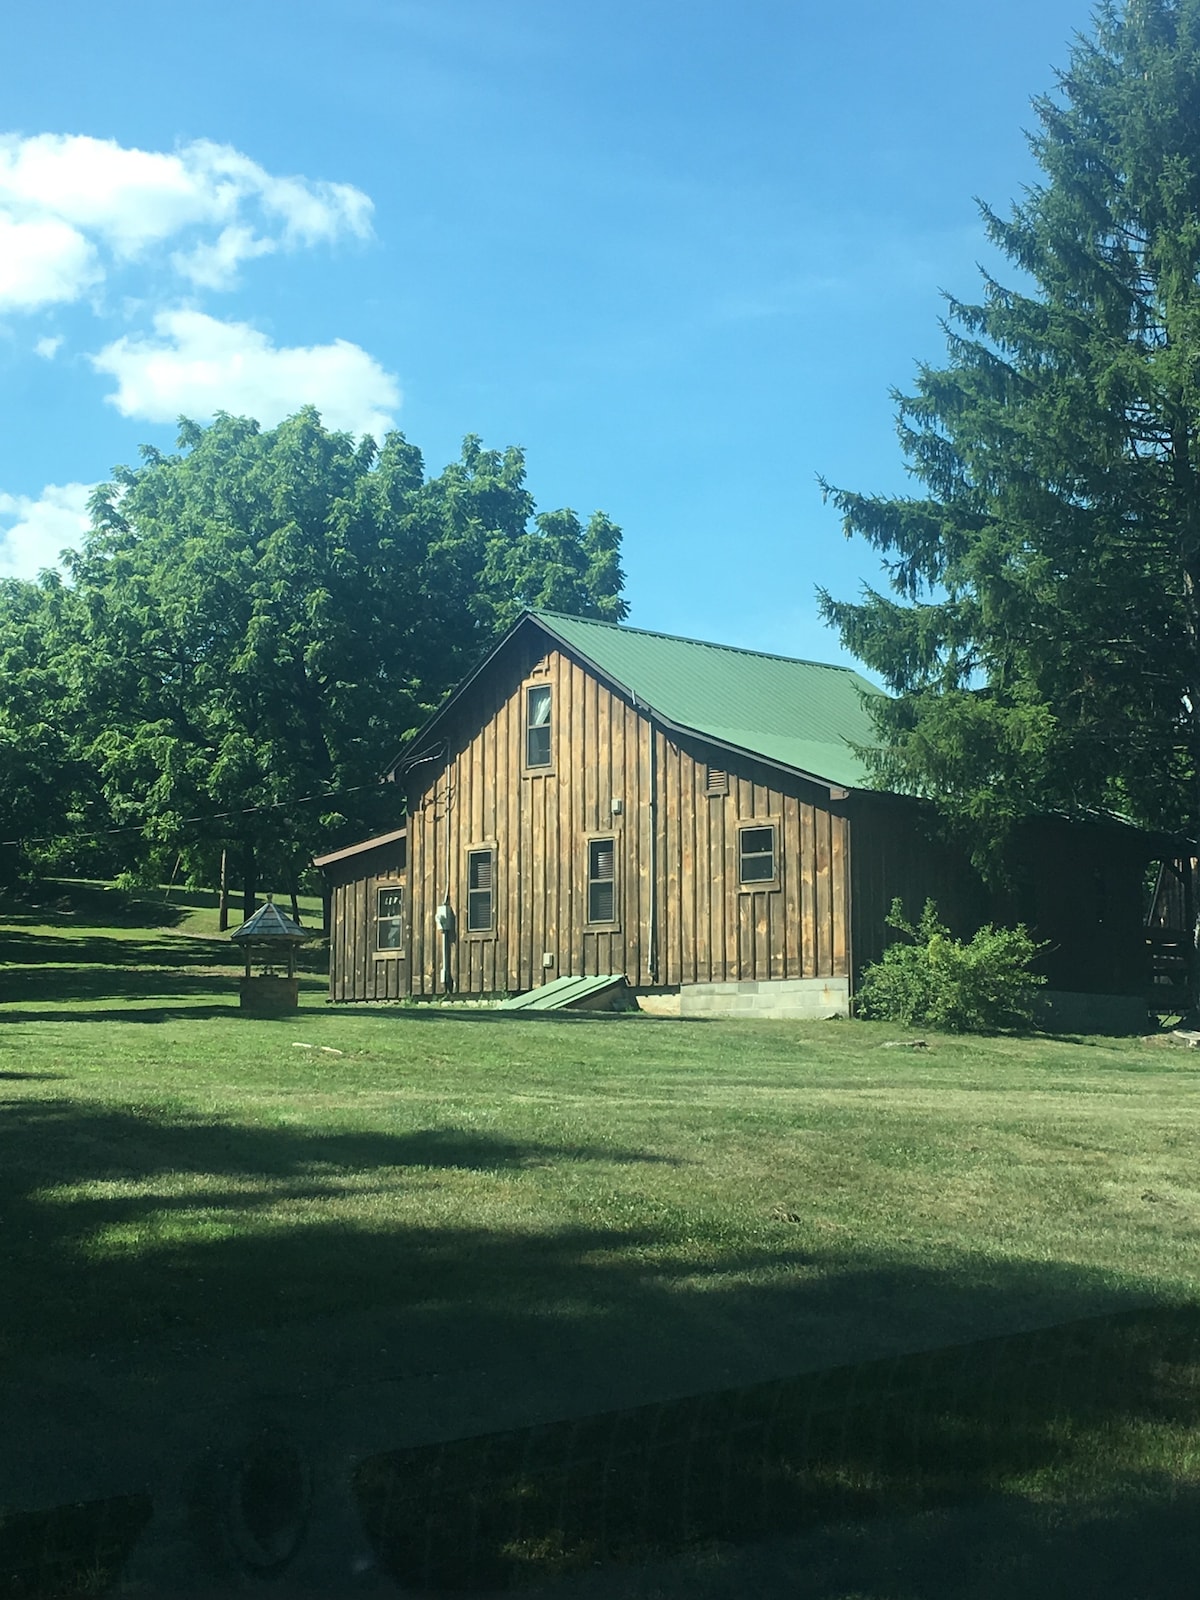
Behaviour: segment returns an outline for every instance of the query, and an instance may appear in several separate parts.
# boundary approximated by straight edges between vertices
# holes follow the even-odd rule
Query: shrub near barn
[[[961,1032],[987,1032],[1006,1027],[1029,1027],[1033,1021],[1038,988],[1046,979],[1029,969],[1040,948],[1023,925],[1008,929],[985,924],[969,941],[956,940],[938,918],[936,903],[928,899],[915,927],[906,921],[901,900],[894,899],[886,922],[913,942],[891,944],[880,961],[865,970],[857,999],[857,1012],[862,1017]]]

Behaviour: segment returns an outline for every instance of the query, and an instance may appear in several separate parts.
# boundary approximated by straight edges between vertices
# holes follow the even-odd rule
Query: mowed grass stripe
[[[1074,1315],[1082,1297],[1194,1296],[1200,1196],[1191,1145],[1198,1072],[1191,1057],[1126,1040],[928,1039],[926,1050],[884,1049],[897,1030],[869,1024],[676,1023],[647,1018],[534,1020],[413,1008],[329,1008],[310,997],[293,1019],[244,1020],[235,1009],[237,954],[211,937],[212,906],[148,907],[140,928],[136,902],[125,901],[125,923],[97,928],[70,911],[9,928],[8,1022],[0,1026],[0,1180],[12,1218],[2,1249],[25,1292],[0,1309],[10,1350],[84,1350],[97,1341],[178,1331],[200,1336],[231,1318],[270,1327],[298,1314],[423,1305],[431,1272],[439,1301],[467,1319],[481,1300],[519,1326],[565,1298],[602,1316],[613,1292],[653,1306],[721,1298],[746,1337],[836,1310],[840,1285],[856,1306],[881,1296],[879,1336],[936,1338],[945,1317],[982,1335],[1005,1296],[1026,1315]],[[78,991],[21,999],[21,975],[35,972],[41,940],[52,952]],[[157,988],[163,973],[190,981],[175,998]]]

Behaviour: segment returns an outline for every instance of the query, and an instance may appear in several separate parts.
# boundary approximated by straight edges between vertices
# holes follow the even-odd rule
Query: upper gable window
[[[745,826],[739,830],[740,883],[746,884],[768,883],[774,881],[776,874],[776,831],[774,825]]]
[[[526,690],[526,767],[531,768],[546,768],[552,764],[552,688],[548,685],[539,685]]]

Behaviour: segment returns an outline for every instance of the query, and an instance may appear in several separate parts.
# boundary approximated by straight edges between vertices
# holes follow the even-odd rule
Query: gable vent
[[[706,795],[711,796],[723,796],[729,794],[729,777],[726,770],[710,765],[706,769]]]

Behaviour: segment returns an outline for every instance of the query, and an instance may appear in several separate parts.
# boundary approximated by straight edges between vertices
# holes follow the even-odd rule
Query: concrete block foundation
[[[845,977],[706,983],[684,986],[679,990],[677,1015],[684,1017],[741,1017],[786,1020],[813,1020],[850,1015],[849,979]],[[644,1010],[652,1008],[642,1002]]]

